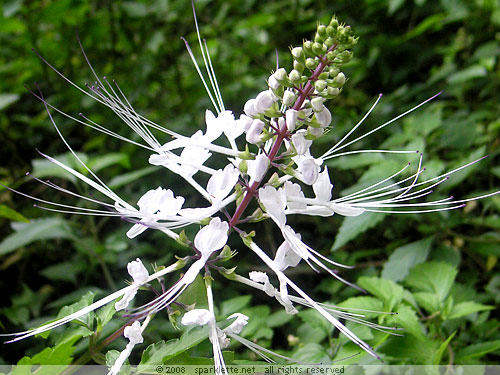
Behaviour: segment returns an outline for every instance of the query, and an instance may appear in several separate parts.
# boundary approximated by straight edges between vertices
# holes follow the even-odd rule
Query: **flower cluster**
[[[390,332],[392,327],[383,327],[363,320],[359,315],[317,302],[285,274],[286,270],[304,262],[315,271],[323,270],[342,282],[355,287],[330,267],[347,267],[328,258],[305,243],[300,236],[287,222],[287,215],[344,216],[358,216],[368,212],[405,213],[440,211],[462,207],[466,201],[487,197],[498,192],[464,200],[449,198],[424,202],[417,200],[430,194],[433,188],[472,163],[425,181],[419,181],[423,171],[421,154],[416,172],[407,177],[402,177],[409,164],[396,173],[368,187],[343,197],[335,197],[326,160],[354,153],[373,152],[419,154],[413,150],[372,150],[340,151],[418,108],[425,102],[357,138],[348,140],[375,107],[380,97],[358,124],[336,144],[321,156],[315,156],[311,149],[314,142],[332,128],[332,115],[326,103],[340,94],[347,79],[342,67],[352,59],[352,48],[358,42],[350,28],[333,17],[327,25],[319,24],[313,40],[306,40],[301,47],[292,48],[293,69],[289,72],[280,67],[268,77],[266,89],[245,103],[242,114],[237,118],[231,111],[225,109],[206,44],[202,41],[196,24],[207,80],[198,65],[187,41],[186,46],[215,110],[205,112],[206,129],[189,136],[181,135],[152,122],[137,113],[116,83],[95,75],[96,82],[84,89],[70,81],[43,59],[54,71],[78,89],[113,111],[142,139],[143,143],[136,142],[106,128],[82,114],[78,117],[72,117],[49,104],[41,93],[33,93],[45,106],[55,129],[78,162],[89,172],[85,175],[49,156],[41,155],[101,193],[107,201],[81,196],[85,200],[101,205],[103,209],[91,209],[31,198],[40,202],[45,209],[87,215],[115,216],[132,223],[126,235],[132,239],[149,230],[158,230],[192,250],[193,255],[179,260],[172,265],[154,269],[151,276],[139,258],[129,263],[127,270],[133,281],[130,285],[70,315],[30,331],[15,333],[12,342],[50,330],[112,302],[117,311],[127,309],[139,290],[148,289],[152,282],[167,274],[182,270],[183,274],[176,283],[146,304],[132,311],[133,323],[123,331],[129,342],[110,370],[110,374],[116,374],[135,346],[143,341],[143,332],[157,313],[176,304],[177,299],[201,272],[204,276],[208,302],[208,310],[176,305],[183,315],[179,322],[185,326],[208,326],[215,367],[222,373],[225,366],[221,351],[233,339],[247,346],[266,359],[274,353],[238,336],[249,318],[239,313],[226,317],[233,322],[224,329],[219,328],[216,319],[212,286],[214,273],[261,291],[281,304],[289,315],[300,313],[297,304],[314,309],[351,340],[375,358],[380,358],[371,347],[347,328],[339,319],[347,319]],[[207,201],[203,207],[185,207],[186,199],[163,185],[145,192],[135,205],[125,201],[92,172],[67,143],[51,115],[53,111],[109,135],[150,150],[149,163],[166,169],[180,177]],[[245,247],[259,257],[272,273],[271,277],[265,273],[253,271],[246,277],[224,267],[222,263],[232,259],[236,253],[227,246],[228,236],[237,233],[242,241],[237,251],[243,251]],[[243,231],[247,222],[271,218],[284,239],[275,256],[271,256],[254,241],[254,234]],[[227,162],[223,169],[215,169],[209,165],[215,153]],[[191,225],[201,227],[191,241],[180,229]],[[160,142],[153,133],[154,129],[174,138],[165,143]],[[247,209],[256,200],[261,206],[249,216]],[[49,182],[40,182],[73,195],[78,195]],[[208,174],[207,185],[200,182],[199,174]],[[311,186],[314,196],[306,196],[305,186]]]

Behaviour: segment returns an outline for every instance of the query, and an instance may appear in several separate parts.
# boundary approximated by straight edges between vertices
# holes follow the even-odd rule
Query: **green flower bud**
[[[321,92],[327,87],[327,82],[324,80],[317,80],[314,84],[316,91]]]
[[[333,16],[329,24],[332,28],[337,29],[337,28],[339,25],[339,23],[335,16]]]
[[[329,51],[326,56],[328,61],[330,62],[334,61],[335,57],[337,56],[337,52],[335,51]]]
[[[319,61],[313,58],[307,58],[306,60],[306,64],[305,64],[308,69],[313,70],[318,66],[319,62]]]
[[[329,37],[325,40],[324,44],[325,42],[325,44],[328,48],[332,47],[335,43],[335,39],[331,37]]]
[[[301,77],[301,73],[298,71],[294,69],[290,72],[288,79],[289,78],[292,83],[294,83],[294,84],[299,82]]]
[[[305,68],[305,65],[301,62],[295,60],[293,65],[294,69],[295,70],[299,72],[301,75]]]
[[[322,44],[324,42],[324,38],[319,35],[320,34],[315,34],[314,41],[316,43]]]
[[[323,72],[319,75],[318,79],[322,80],[326,80],[328,78],[329,74],[328,72]]]
[[[326,32],[329,37],[334,37],[336,34],[336,28],[335,28],[330,25],[326,28]]]
[[[345,84],[346,78],[344,74],[345,73],[340,72],[334,79],[334,83],[335,83],[340,86],[343,86]]]
[[[327,89],[327,95],[329,99],[332,99],[340,94],[340,89],[329,86]]]
[[[326,26],[324,25],[318,25],[317,30],[317,35],[318,33],[321,37],[325,37],[327,33],[326,32]]]
[[[313,45],[312,49],[314,54],[317,56],[322,55],[323,53],[323,44],[318,42],[315,42]]]
[[[307,40],[303,42],[303,50],[305,53],[305,55],[309,57],[314,56],[314,54],[312,48],[313,44],[311,41]]]
[[[330,66],[329,69],[329,75],[332,77],[336,77],[340,71],[339,68],[332,66]]]

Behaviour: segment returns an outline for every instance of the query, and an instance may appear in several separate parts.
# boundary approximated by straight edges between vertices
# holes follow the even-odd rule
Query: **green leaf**
[[[29,223],[29,220],[21,214],[14,210],[2,204],[0,204],[0,217],[2,217],[6,218],[10,220],[22,222]]]
[[[59,319],[65,317],[74,313],[92,304],[94,299],[95,293],[90,291],[83,295],[79,301],[71,305],[63,307],[59,312],[56,319]],[[82,325],[87,328],[92,329],[92,325],[94,317],[94,312],[90,312],[90,313],[82,316],[74,320],[72,320]]]
[[[0,111],[6,108],[10,105],[14,103],[19,100],[20,96],[19,94],[11,94],[1,93],[0,96]]]
[[[473,65],[448,77],[447,82],[449,84],[460,84],[473,79],[487,76],[487,70],[483,66],[479,65]]]
[[[385,302],[385,308],[388,308],[390,312],[394,306],[400,302],[403,296],[404,290],[401,286],[391,281],[375,277],[360,277],[358,280],[358,285]]]
[[[445,341],[440,345],[433,358],[433,364],[435,365],[439,365],[441,362],[442,354],[443,356],[444,352],[453,338],[457,332],[458,331],[455,331],[448,337],[446,341]]]
[[[444,190],[448,190],[457,185],[474,172],[477,168],[484,167],[481,161],[450,175],[450,179],[445,183],[441,185]],[[447,169],[450,171],[474,161],[479,159],[485,155],[486,151],[486,147],[484,146],[479,148],[466,157],[462,159],[451,168]]]
[[[116,312],[113,302],[108,304],[100,308],[97,312],[98,330],[101,330],[112,318]]]
[[[297,350],[292,356],[295,360],[304,362],[315,363],[329,363],[330,359],[328,355],[323,346],[316,343],[307,343],[302,347]]]
[[[36,241],[51,239],[69,239],[74,240],[77,238],[74,234],[68,222],[59,218],[48,218],[42,219],[33,220],[29,223],[23,223],[17,222],[12,224],[16,232],[8,236],[0,243],[0,255],[4,255],[18,248],[29,244]]]
[[[432,314],[440,311],[442,307],[442,303],[438,295],[432,293],[422,292],[418,292],[412,294],[419,306],[423,308],[427,311]]]
[[[173,339],[166,342],[162,340],[149,346],[142,354],[141,361],[139,365],[138,372],[143,371],[144,367],[162,364],[172,358],[182,353],[198,344],[208,338],[208,326],[196,327],[186,332],[178,339]]]
[[[90,158],[86,164],[93,172],[97,172],[111,165],[118,164],[125,167],[130,167],[130,160],[128,155],[124,153],[108,153],[103,155]]]
[[[476,312],[490,310],[495,308],[492,306],[485,305],[472,301],[462,302],[454,305],[452,309],[446,318],[449,319],[454,319],[469,315]]]
[[[115,189],[122,186],[133,182],[138,180],[143,177],[158,170],[158,168],[154,166],[150,166],[143,168],[139,169],[132,172],[119,175],[111,179],[111,181],[107,184],[111,189]]]
[[[427,338],[423,341],[418,339],[412,335],[406,335],[402,337],[391,337],[378,351],[385,354],[390,357],[398,358],[399,360],[404,359],[410,360],[412,364],[428,364],[430,359],[433,357],[439,345],[436,341],[431,340]]]
[[[358,297],[352,297],[338,304],[339,307],[349,308],[354,310],[346,310],[347,312],[358,313],[370,318],[376,317],[380,315],[380,314],[376,312],[383,312],[384,310],[383,302],[377,298],[366,296],[362,296]],[[367,312],[362,310],[371,310],[374,312]]]
[[[427,292],[435,293],[442,302],[448,296],[451,286],[452,286],[458,271],[452,266],[446,263],[434,262],[430,262],[417,265],[411,270],[409,275],[405,278],[405,283],[415,288],[415,289]]]
[[[56,281],[68,281],[76,284],[76,276],[83,267],[77,263],[71,262],[63,262],[45,268],[39,273],[51,280]]]
[[[423,262],[427,259],[431,246],[433,238],[429,237],[422,240],[418,241],[399,247],[390,255],[388,260],[384,265],[381,276],[382,278],[394,281],[402,281],[408,274],[410,269],[416,265]]]
[[[491,341],[477,344],[473,344],[461,350],[456,353],[456,359],[465,359],[472,358],[481,357],[489,353],[500,349],[500,340],[494,340],[496,341]]]
[[[42,179],[48,177],[59,177],[70,181],[76,184],[77,178],[69,172],[57,165],[47,159],[43,158],[44,159],[36,159],[32,160],[33,171],[32,174],[36,177]],[[82,165],[77,160],[72,153],[68,152],[67,153],[53,157],[59,162],[78,171],[84,172]],[[85,163],[89,160],[86,154],[76,152],[77,156]]]
[[[351,240],[355,238],[360,234],[365,232],[369,229],[373,227],[383,220],[386,214],[366,212],[359,216],[353,217],[348,217],[344,218],[338,233],[335,239],[334,243],[332,247],[332,252],[340,248]]]
[[[244,307],[248,306],[251,299],[251,296],[247,295],[245,296],[241,296],[230,299],[222,302],[221,304],[220,315],[226,317],[236,312],[237,312],[241,311]]]
[[[407,333],[412,334],[416,338],[420,340],[425,340],[426,338],[423,332],[422,327],[414,310],[408,306],[404,305],[398,306],[397,313],[399,314],[390,316],[389,321],[394,324],[398,327],[403,327]]]

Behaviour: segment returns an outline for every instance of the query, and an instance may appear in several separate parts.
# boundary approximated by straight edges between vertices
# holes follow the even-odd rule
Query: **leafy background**
[[[347,132],[373,102],[380,91],[386,95],[366,124],[370,129],[442,90],[442,95],[419,111],[355,145],[366,148],[407,147],[423,151],[428,178],[489,154],[489,158],[455,176],[434,194],[467,197],[498,189],[500,173],[499,160],[500,0],[465,0],[235,1],[201,1],[195,2],[202,32],[206,36],[226,106],[239,115],[245,101],[266,87],[265,80],[276,64],[276,49],[281,64],[290,67],[288,48],[311,36],[318,20],[327,22],[333,13],[350,24],[361,38],[346,74],[351,78],[341,96],[331,104],[335,129],[316,146],[316,154]],[[60,109],[76,116],[81,111],[103,125],[131,136],[130,131],[108,112],[60,78],[30,50],[34,48],[78,85],[93,81],[76,40],[76,28],[92,65],[101,74],[114,78],[142,115],[185,135],[203,126],[204,110],[211,107],[179,36],[184,36],[195,46],[194,24],[188,0],[127,1],[11,0],[0,4],[0,182],[34,196],[60,202],[79,203],[25,177],[26,170],[88,196],[88,188],[43,160],[36,149],[74,164],[50,123],[43,105],[22,86],[40,87],[47,99]],[[500,323],[494,315],[500,301],[499,259],[500,253],[500,197],[494,197],[448,213],[395,216],[376,214],[352,218],[294,218],[292,223],[308,244],[337,260],[357,266],[343,275],[368,291],[367,296],[301,266],[292,272],[295,280],[318,299],[351,307],[398,312],[398,315],[372,315],[373,321],[405,328],[404,337],[395,337],[363,327],[348,325],[372,345],[388,364],[469,364],[498,362],[500,351]],[[115,220],[52,214],[33,207],[31,201],[0,187],[0,286],[2,293],[0,324],[6,333],[26,329],[90,303],[92,299],[124,285],[126,263],[140,256],[145,263],[169,264],[174,255],[188,255],[183,248],[152,231],[130,242],[124,235],[129,225]],[[360,351],[312,311],[303,311],[294,320],[266,298],[219,278],[214,285],[221,320],[236,310],[246,313],[251,319],[242,336],[305,361],[326,361],[343,358]],[[180,195],[190,194],[181,182],[146,164],[148,153],[55,115],[68,142],[106,182],[132,203],[147,190],[163,184]],[[113,310],[107,308],[45,338],[31,339],[0,347],[0,361],[7,363],[104,363],[125,346],[125,339],[109,336],[127,321],[112,318]],[[156,317],[146,332],[145,351],[135,350],[131,363],[210,363],[210,347],[204,330],[190,331],[181,337],[165,316]],[[336,194],[345,193],[396,172],[407,161],[401,158],[352,156],[329,163]],[[271,251],[278,246],[271,223],[258,226],[260,244]],[[228,363],[256,357],[234,343],[226,354]],[[254,260],[241,248],[237,257],[238,273],[245,274],[254,268]],[[204,300],[195,284],[185,301]],[[371,357],[361,354],[345,362],[371,363]]]

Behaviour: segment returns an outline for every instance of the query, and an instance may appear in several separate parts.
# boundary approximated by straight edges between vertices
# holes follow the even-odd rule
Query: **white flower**
[[[252,123],[246,134],[246,141],[249,143],[255,144],[259,143],[261,139],[261,135],[264,128],[265,124],[262,120],[258,119],[254,119]]]
[[[321,112],[325,108],[323,104],[325,100],[324,98],[320,97],[315,97],[311,101],[310,100],[311,106],[314,112]]]
[[[276,253],[275,257],[274,262],[280,271],[284,271],[289,267],[296,267],[302,258],[297,254],[292,249],[287,241],[284,241],[279,247]]]
[[[132,325],[125,327],[124,332],[124,337],[129,339],[130,343],[135,345],[143,342],[143,339],[141,329],[141,325],[139,321],[135,321]]]
[[[286,223],[285,209],[287,201],[284,189],[280,189],[278,190],[271,186],[266,186],[259,189],[259,198],[261,202],[264,206],[267,212],[280,228]]]
[[[196,235],[194,240],[194,244],[197,250],[201,252],[203,258],[208,259],[211,253],[224,247],[226,243],[228,238],[228,234],[229,226],[227,222],[223,222],[218,218],[213,218],[208,225],[204,226]]]
[[[260,113],[256,110],[255,106],[256,104],[256,99],[250,99],[245,103],[244,107],[244,111],[246,115],[250,117],[256,116]]]
[[[296,99],[296,96],[293,91],[289,90],[286,90],[284,93],[283,98],[282,100],[284,105],[289,107],[293,105]]]
[[[276,90],[279,89],[280,85],[278,81],[276,79],[273,73],[268,79],[268,86],[272,89]]]
[[[204,309],[194,309],[185,313],[180,323],[186,326],[189,325],[198,325],[202,326],[207,324],[211,324],[215,323],[214,316],[208,310]]]
[[[244,326],[248,325],[248,321],[249,317],[243,314],[239,313],[234,313],[227,318],[228,319],[236,318],[237,319],[226,328],[223,331],[228,334],[240,334]]]
[[[250,184],[254,182],[260,182],[266,173],[269,166],[269,162],[268,157],[264,154],[260,154],[256,156],[255,160],[248,160],[247,163],[248,168],[248,172],[247,172],[250,177]]]
[[[215,202],[221,202],[231,191],[234,187],[238,180],[239,176],[239,172],[232,164],[228,164],[223,170],[219,169],[209,180],[207,186],[207,192],[213,197]]]
[[[287,208],[291,210],[297,210],[306,209],[307,205],[306,203],[294,201],[293,198],[304,198],[304,193],[303,193],[300,185],[290,182],[291,181],[286,181],[283,186],[285,194],[287,201]]]
[[[115,310],[118,311],[125,309],[129,304],[135,296],[137,292],[141,285],[145,283],[149,279],[149,274],[147,270],[144,266],[139,258],[135,260],[128,263],[127,268],[128,272],[133,279],[133,284],[134,288],[130,289],[124,294],[122,299],[115,303]]]
[[[157,189],[146,192],[139,200],[137,204],[139,207],[139,215],[141,219],[141,223],[135,224],[127,233],[128,238],[133,238],[142,233],[148,228],[148,224],[156,223],[159,220],[174,216],[179,212],[185,200],[182,196],[174,197],[173,193],[169,188],[168,190],[158,187]],[[120,206],[116,206],[118,210]]]
[[[236,120],[236,127],[240,128],[246,133],[249,129],[253,121],[253,118],[250,117],[245,115],[246,114],[242,114],[238,120]]]
[[[313,157],[309,156],[302,157],[298,157],[294,158],[298,165],[299,176],[302,181],[308,185],[311,185],[315,183],[317,179],[319,174],[318,170],[319,168],[316,163]]]
[[[307,133],[307,131],[303,129],[299,129],[296,133],[292,135],[292,143],[298,155],[302,155],[306,154],[309,150],[309,149],[312,144],[312,140],[307,140],[305,137]]]
[[[332,194],[333,185],[331,184],[329,176],[327,167],[325,167],[323,171],[319,175],[316,181],[313,185],[313,190],[316,196],[316,199],[321,202],[326,202],[330,201]]]

